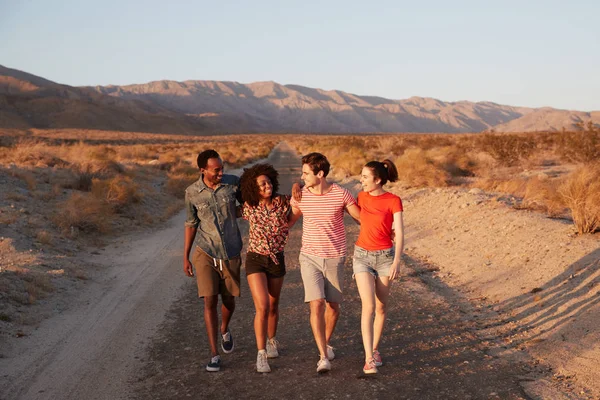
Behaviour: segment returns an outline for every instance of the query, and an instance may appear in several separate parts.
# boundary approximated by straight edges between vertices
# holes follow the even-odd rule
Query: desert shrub
[[[332,165],[332,170],[337,177],[343,177],[360,174],[363,166],[369,161],[368,156],[362,148],[358,147],[349,147],[332,158],[326,155]]]
[[[566,205],[570,210],[575,225],[579,234],[588,233],[592,233],[600,229],[600,164],[594,164],[581,167],[569,175],[558,190]]]
[[[500,165],[507,166],[512,166],[522,160],[526,160],[536,148],[534,137],[514,134],[485,134],[477,138],[477,145],[480,149],[489,153]]]
[[[528,180],[525,186],[523,197],[523,206],[527,208],[541,211],[546,213],[553,218],[561,215],[564,213],[566,206],[563,198],[558,191],[560,185],[560,181],[556,179],[551,179],[544,175],[539,175]]]
[[[55,224],[65,233],[77,234],[76,231],[105,233],[109,231],[113,212],[112,208],[103,200],[89,193],[74,192],[63,202],[58,205],[58,210],[54,218]]]
[[[424,150],[412,148],[407,150],[404,154],[396,159],[395,162],[398,172],[400,180],[412,186],[426,186],[439,187],[448,186],[451,180],[451,175],[440,165],[435,162]]]
[[[37,185],[37,181],[35,176],[31,171],[25,170],[14,170],[12,175],[20,179],[26,183],[29,190],[32,191],[36,189]]]
[[[46,245],[50,245],[53,244],[54,235],[50,232],[46,230],[38,230],[36,234],[36,240],[37,240],[41,243]]]
[[[596,161],[600,159],[600,130],[595,129],[593,130],[589,130],[577,132],[563,132],[558,138],[557,154],[564,160],[575,162],[580,162],[587,163]]]
[[[199,178],[196,170],[196,175],[191,175],[183,173],[168,173],[168,179],[165,186],[166,192],[177,198],[183,199],[185,196],[185,189]]]
[[[92,179],[92,194],[107,203],[115,212],[121,212],[128,206],[135,203],[139,203],[142,197],[137,184],[130,178],[122,175],[118,175],[111,179],[104,180],[96,179]]]

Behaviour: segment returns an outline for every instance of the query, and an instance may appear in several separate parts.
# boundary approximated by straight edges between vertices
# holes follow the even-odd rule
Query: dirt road
[[[333,344],[337,350],[331,373],[316,375],[317,351],[311,334],[297,259],[300,247],[301,223],[293,229],[286,252],[288,270],[282,294],[278,338],[282,344],[281,357],[271,362],[273,373],[261,375],[254,371],[256,351],[252,329],[253,306],[244,273],[242,292],[231,327],[236,343],[235,352],[224,356],[221,373],[207,373],[204,368],[209,356],[202,316],[202,302],[196,295],[194,282],[183,275],[181,264],[183,214],[179,214],[163,230],[124,237],[91,258],[106,267],[108,272],[90,281],[88,289],[79,295],[68,312],[46,321],[33,335],[24,339],[0,360],[0,399],[100,399],[275,398],[514,399],[526,399],[536,397],[523,389],[532,372],[544,374],[526,362],[512,363],[493,355],[494,338],[482,339],[476,336],[476,323],[463,317],[466,304],[428,274],[428,267],[407,255],[402,279],[393,288],[384,340],[381,349],[385,364],[376,376],[365,378],[361,372],[363,358],[360,331],[360,302],[354,282],[348,286]],[[269,159],[280,170],[283,193],[289,192],[290,179],[299,177],[299,158],[284,144]],[[346,224],[350,253],[359,228],[348,218]]]

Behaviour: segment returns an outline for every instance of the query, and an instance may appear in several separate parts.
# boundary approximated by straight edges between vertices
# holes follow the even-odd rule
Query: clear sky
[[[397,99],[415,96],[432,97],[445,101],[491,101],[508,105],[538,107],[547,106],[585,111],[600,110],[600,0],[512,0],[490,1],[318,0],[189,1],[171,0],[0,0],[0,64],[73,86],[142,83],[157,80],[226,80],[244,83],[267,81]]]

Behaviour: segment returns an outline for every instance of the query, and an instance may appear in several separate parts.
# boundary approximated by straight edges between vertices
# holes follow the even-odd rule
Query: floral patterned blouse
[[[263,255],[267,255],[273,260],[275,264],[279,264],[275,255],[283,251],[289,235],[288,216],[291,211],[290,200],[290,196],[284,195],[279,195],[273,199],[272,207],[269,211],[265,205],[251,206],[244,202],[242,210],[242,217],[249,221],[250,228],[249,233],[249,242],[248,251]]]

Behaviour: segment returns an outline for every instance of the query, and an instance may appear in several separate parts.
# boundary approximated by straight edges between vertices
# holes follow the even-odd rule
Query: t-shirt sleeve
[[[392,213],[401,212],[403,212],[403,206],[401,198],[397,196],[395,196],[392,203]]]
[[[350,191],[344,188],[341,189],[344,191],[343,200],[344,207],[346,208],[349,206],[357,204],[356,201],[350,192]]]

